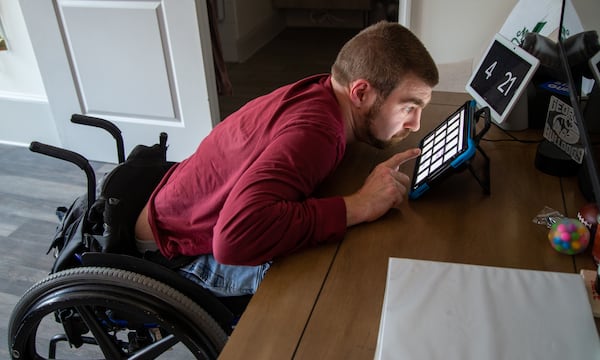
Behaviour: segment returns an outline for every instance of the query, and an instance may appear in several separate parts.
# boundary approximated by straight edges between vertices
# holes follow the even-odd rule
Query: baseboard
[[[0,121],[0,142],[13,145],[23,145],[28,144],[32,141],[38,141],[53,145],[60,145],[59,137],[49,105],[46,99],[17,94],[0,94],[0,109],[2,109],[2,121]]]

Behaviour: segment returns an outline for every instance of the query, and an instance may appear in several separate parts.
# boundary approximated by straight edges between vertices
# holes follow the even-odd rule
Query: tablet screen
[[[417,161],[413,190],[440,173],[446,168],[461,154],[467,149],[467,132],[468,128],[466,123],[467,115],[467,108],[466,104],[445,120],[441,125],[425,136],[421,142],[421,154]]]

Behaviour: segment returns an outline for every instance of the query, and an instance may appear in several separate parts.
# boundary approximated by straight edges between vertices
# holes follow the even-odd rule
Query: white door
[[[137,144],[155,144],[161,131],[169,134],[169,160],[179,161],[191,154],[217,121],[219,113],[205,0],[19,0],[42,75],[49,103],[63,147],[80,153],[89,159],[116,162],[115,143],[111,136],[102,130],[70,123],[70,116],[75,113],[103,118],[114,122],[121,130],[124,138],[126,155]]]

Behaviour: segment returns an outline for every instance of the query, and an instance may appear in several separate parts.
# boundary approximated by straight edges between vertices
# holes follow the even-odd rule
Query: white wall
[[[0,52],[0,74],[1,78],[0,85],[0,91],[4,94],[8,93],[15,94],[22,94],[43,99],[45,95],[43,84],[37,65],[18,1],[2,1],[0,4],[0,12],[2,23],[9,41],[10,51]]]
[[[410,29],[421,39],[432,55],[439,67],[440,73],[440,83],[436,90],[446,91],[465,92],[464,88],[474,65],[476,65],[495,33],[499,31],[518,0],[481,0],[477,1],[469,0],[455,0],[451,1],[437,0],[412,0]]]
[[[442,1],[438,0],[418,0],[412,2],[411,28],[421,39],[429,49],[437,63],[449,63],[456,62],[471,58],[479,52],[484,51],[495,33],[498,32],[514,6],[518,0],[481,0],[477,1],[467,0]]]
[[[7,39],[9,51],[0,51],[0,113],[2,117],[0,123],[0,142],[25,145],[34,139],[53,144],[58,144],[58,134],[51,117],[42,80],[18,1],[0,1],[0,19]],[[22,131],[27,128],[27,132]]]

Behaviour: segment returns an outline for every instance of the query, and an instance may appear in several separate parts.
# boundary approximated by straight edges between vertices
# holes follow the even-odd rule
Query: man
[[[381,148],[404,138],[410,133],[419,129],[421,112],[431,99],[432,89],[438,82],[438,73],[434,61],[422,44],[410,31],[398,24],[381,22],[362,31],[344,45],[332,67],[331,75],[317,75],[283,87],[250,102],[219,124],[202,142],[195,153],[169,171],[154,192],[135,225],[139,249],[158,249],[167,257],[181,255],[198,256],[197,260],[182,269],[181,273],[219,296],[253,294],[273,259],[322,243],[341,240],[349,226],[378,219],[390,209],[399,207],[408,193],[409,177],[398,171],[399,165],[417,156],[419,149],[411,149],[395,155],[375,168],[357,192],[346,197],[315,198],[311,196],[318,185],[333,172],[342,159],[347,143],[361,141]]]

